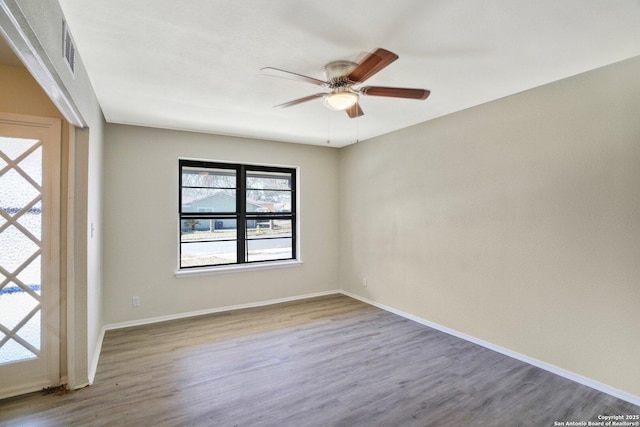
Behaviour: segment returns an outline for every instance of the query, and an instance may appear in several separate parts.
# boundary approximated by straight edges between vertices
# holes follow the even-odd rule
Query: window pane
[[[184,166],[182,169],[182,187],[227,188],[236,189],[236,174],[234,169],[222,169],[204,168]]]
[[[291,191],[265,190],[246,190],[247,196],[246,202],[247,206],[247,212],[291,212]]]
[[[292,173],[274,172],[247,171],[246,185],[248,189],[262,189],[285,190],[291,190],[292,177]]]
[[[182,212],[236,212],[236,190],[226,190],[195,188],[182,188]]]
[[[233,218],[216,218],[212,219],[206,218],[190,218],[181,220],[181,242],[209,241],[212,240],[237,240],[237,221]]]
[[[231,241],[195,242],[185,242],[181,243],[181,267],[190,267],[216,265],[229,264],[237,263],[237,241],[233,240]]]
[[[267,219],[261,218],[247,220],[247,262],[282,259],[289,259],[293,257],[292,244],[292,219]]]
[[[292,239],[290,238],[276,239],[251,239],[247,241],[247,261],[249,262],[284,259],[290,259],[293,257],[292,244]]]
[[[258,219],[251,219],[247,220],[247,236],[249,239],[268,238],[281,238],[285,237],[289,238],[292,237],[292,219],[266,219],[260,218]]]

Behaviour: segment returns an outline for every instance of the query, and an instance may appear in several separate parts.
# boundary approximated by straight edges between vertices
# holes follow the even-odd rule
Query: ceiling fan
[[[390,97],[423,100],[430,96],[430,91],[425,89],[405,88],[378,86],[358,86],[397,59],[398,55],[382,48],[378,48],[372,52],[367,53],[359,63],[344,60],[332,62],[324,66],[326,81],[271,67],[265,67],[260,70],[261,74],[305,82],[325,88],[329,92],[320,92],[275,106],[274,110],[289,107],[319,98],[324,98],[324,103],[327,108],[337,111],[345,110],[350,118],[357,118],[364,114],[358,103],[360,95]]]

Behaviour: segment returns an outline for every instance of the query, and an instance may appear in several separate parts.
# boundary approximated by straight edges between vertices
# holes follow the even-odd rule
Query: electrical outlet
[[[135,307],[139,307],[141,305],[140,298],[139,296],[134,296],[132,299],[132,306]]]
[[[362,279],[362,285],[363,287],[367,287],[368,285],[366,277]]]

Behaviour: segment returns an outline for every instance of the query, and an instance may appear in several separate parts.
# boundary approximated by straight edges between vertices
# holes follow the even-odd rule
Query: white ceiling
[[[244,136],[301,143],[343,146],[477,105],[618,61],[640,55],[640,0],[458,0],[320,0],[190,0],[184,3],[171,0],[59,0],[107,121],[111,122]],[[319,99],[282,110],[272,110],[272,106],[318,92],[317,86],[258,74],[261,67],[271,66],[322,79],[324,64],[338,59],[354,60],[363,52],[382,47],[399,54],[399,59],[368,80],[367,85],[429,88],[432,96],[422,101],[362,96],[360,104],[366,115],[350,120],[344,112],[329,112]]]

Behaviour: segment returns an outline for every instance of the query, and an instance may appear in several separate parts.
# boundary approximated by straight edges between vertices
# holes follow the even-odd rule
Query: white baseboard
[[[594,389],[631,403],[640,406],[640,397],[580,375],[556,366],[508,349],[496,345],[491,343],[449,328],[390,307],[349,292],[341,289],[340,293],[363,302],[374,306],[445,333],[481,346],[529,364]]]
[[[341,290],[333,290],[320,292],[295,296],[243,304],[214,308],[163,316],[141,319],[130,321],[108,324],[103,327],[103,333],[100,339],[102,341],[105,331],[149,324],[204,315],[241,309],[257,307],[298,300],[341,293]]]

